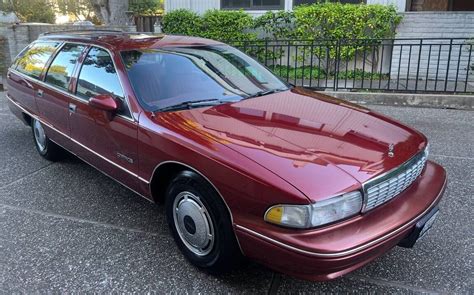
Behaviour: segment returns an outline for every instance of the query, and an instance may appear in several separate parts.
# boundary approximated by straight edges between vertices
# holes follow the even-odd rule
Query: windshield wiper
[[[188,101],[169,106],[158,109],[154,112],[162,112],[175,110],[190,109],[196,107],[220,105],[218,104],[224,103],[224,101],[217,99],[203,99],[205,100]]]
[[[263,96],[274,93],[281,92],[287,90],[287,88],[279,88],[277,89],[265,90],[259,91],[255,93],[245,97],[242,99],[246,99]]]

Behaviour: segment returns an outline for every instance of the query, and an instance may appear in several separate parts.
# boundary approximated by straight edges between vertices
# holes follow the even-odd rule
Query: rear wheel
[[[36,119],[32,118],[31,123],[33,134],[34,142],[37,150],[42,157],[50,161],[56,161],[60,159],[63,155],[63,151],[61,147],[60,147],[49,139],[46,134],[42,125],[41,122]]]
[[[214,273],[228,271],[241,263],[243,259],[234,234],[228,210],[218,194],[209,183],[197,174],[191,171],[182,171],[172,181],[167,191],[166,204],[167,221],[178,246],[186,258],[194,265]]]

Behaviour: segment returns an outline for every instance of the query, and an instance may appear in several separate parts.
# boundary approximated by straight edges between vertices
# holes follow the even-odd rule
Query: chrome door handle
[[[76,105],[71,103],[69,105],[69,112],[71,113],[75,113],[76,111]]]
[[[37,91],[37,96],[39,97],[43,97],[43,90],[39,89]]]

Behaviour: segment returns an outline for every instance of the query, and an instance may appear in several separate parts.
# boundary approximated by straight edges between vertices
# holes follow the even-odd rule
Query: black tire
[[[236,240],[228,210],[218,194],[212,186],[202,177],[196,173],[191,171],[182,171],[172,180],[167,190],[165,203],[167,220],[174,239],[182,253],[192,264],[209,272],[216,274],[227,272],[242,264],[244,259]],[[213,245],[207,250],[211,252],[204,255],[198,255],[188,248],[178,232],[178,226],[175,221],[175,202],[179,195],[189,193],[199,198],[209,215],[212,224],[214,234]],[[193,222],[195,230],[197,225]]]
[[[39,143],[38,138],[38,134],[35,130],[35,124],[40,124],[42,128],[42,124],[37,120],[33,118],[31,120],[31,124],[33,136],[33,139],[36,149],[41,156],[46,159],[50,161],[57,161],[63,158],[64,154],[64,150],[59,146],[53,142],[44,134],[44,147],[42,147]]]

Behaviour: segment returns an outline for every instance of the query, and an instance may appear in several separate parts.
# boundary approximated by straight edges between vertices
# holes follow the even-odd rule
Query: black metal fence
[[[255,57],[283,79],[295,85],[318,89],[335,90],[360,90],[429,93],[474,93],[474,39],[456,38],[444,38],[440,39],[426,38],[424,39],[381,39],[359,40],[272,40],[240,41],[230,42],[234,46]]]

